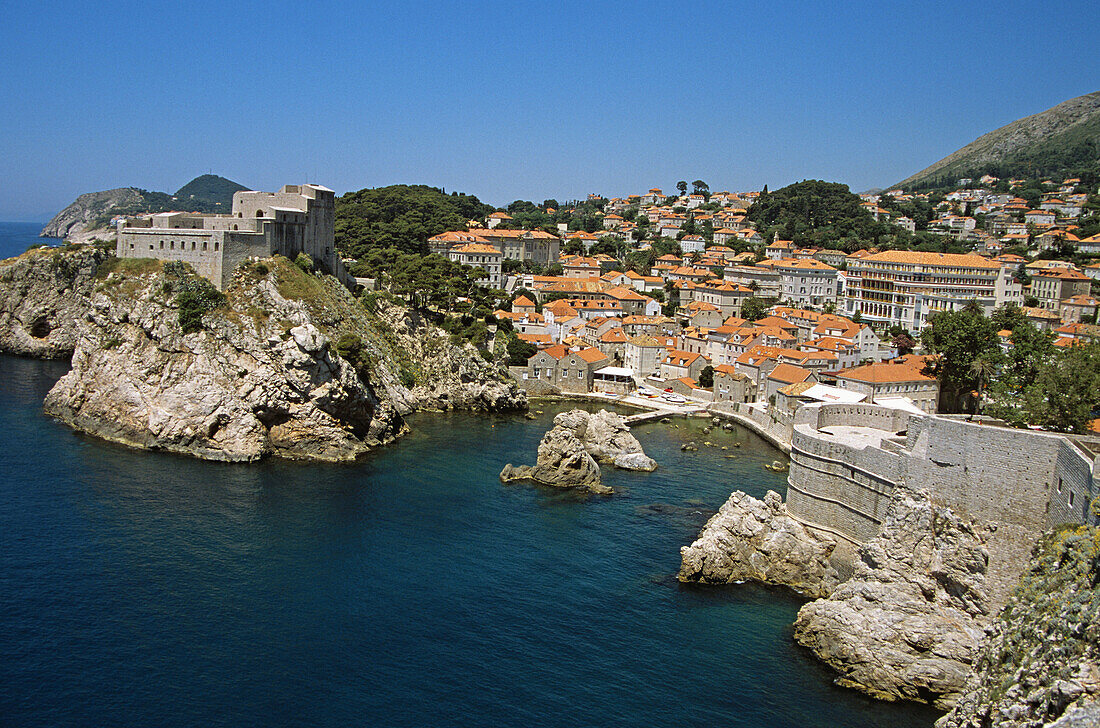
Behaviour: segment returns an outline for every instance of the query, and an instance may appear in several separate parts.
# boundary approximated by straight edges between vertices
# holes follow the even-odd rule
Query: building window
[[[160,248],[160,249],[164,249],[164,242],[162,239],[159,244]]]
[[[1074,506],[1075,497],[1075,493],[1071,490],[1069,493],[1068,503],[1070,507]]]
[[[175,248],[175,241],[170,241],[170,249],[174,250]]]
[[[214,251],[218,251],[219,249],[219,242],[215,241],[214,244]]]
[[[208,243],[205,241],[204,241],[202,246],[202,250],[205,251],[207,250]]]

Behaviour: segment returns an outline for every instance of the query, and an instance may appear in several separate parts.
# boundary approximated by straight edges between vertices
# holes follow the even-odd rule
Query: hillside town
[[[1097,321],[1100,256],[1081,266],[1070,259],[1100,255],[1100,234],[1080,238],[1078,222],[1091,198],[1079,179],[1045,180],[1036,206],[1012,192],[1027,182],[987,177],[958,180],[958,189],[941,195],[895,191],[861,195],[860,207],[874,219],[913,233],[919,223],[897,211],[920,204],[932,212],[919,226],[959,252],[868,247],[852,251],[800,245],[762,230],[747,214],[760,193],[711,193],[700,181],[689,195],[681,182],[678,195],[656,188],[624,198],[588,197],[599,202],[602,229],[592,232],[558,224],[557,235],[545,229],[522,229],[508,213],[499,210],[461,230],[446,231],[427,240],[430,251],[479,269],[482,284],[503,292],[493,320],[525,345],[526,362],[511,357],[512,374],[530,394],[595,393],[639,396],[673,402],[730,402],[788,416],[803,402],[885,403],[914,412],[935,413],[942,402],[939,381],[928,373],[930,356],[917,343],[935,315],[977,305],[986,316],[1006,308],[1050,336],[1059,349],[1100,338]],[[1011,330],[999,331],[1004,353],[1013,347]]]

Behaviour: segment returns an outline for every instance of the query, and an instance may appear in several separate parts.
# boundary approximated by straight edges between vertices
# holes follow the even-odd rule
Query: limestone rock
[[[302,303],[283,298],[274,286],[262,284],[253,290],[254,302],[273,314],[265,324],[250,318],[234,320],[210,313],[203,331],[185,334],[180,330],[173,297],[164,291],[165,280],[157,274],[131,294],[110,286],[94,294],[74,352],[71,371],[59,380],[45,400],[45,411],[75,428],[103,438],[137,447],[185,453],[212,460],[251,461],[268,455],[333,461],[352,459],[372,447],[391,441],[406,428],[394,408],[361,381],[352,366],[333,351],[328,338],[311,321]],[[286,322],[286,334],[277,333],[276,321]]]
[[[527,395],[502,367],[485,361],[471,345],[459,346],[451,343],[445,331],[427,321],[415,311],[380,300],[376,312],[383,325],[396,355],[388,357],[391,361],[407,361],[405,366],[415,370],[415,382],[411,383],[399,377],[388,377],[381,382],[400,413],[427,410],[498,411],[523,410],[527,409]]]
[[[18,257],[0,261],[0,351],[12,354],[54,359],[69,358],[75,347],[96,281],[94,275],[108,256],[102,250],[90,246],[75,250],[42,248],[29,251]]]
[[[887,700],[904,699],[936,703],[941,708],[950,707],[964,685],[987,622],[990,599],[983,584],[989,559],[985,544],[989,532],[932,501],[926,492],[915,493],[899,488],[895,493],[880,534],[863,546],[853,576],[826,597],[802,606],[795,624],[795,639],[840,673],[839,683]]]
[[[812,533],[788,514],[780,495],[770,490],[762,501],[737,490],[707,523],[695,542],[681,549],[682,564],[678,576],[681,581],[721,584],[751,580],[790,587],[810,596],[819,596],[829,593],[837,583],[837,571],[829,562],[836,544],[831,538]]]
[[[616,456],[612,461],[615,467],[621,469],[651,472],[657,468],[657,462],[643,453],[638,453],[627,453]]]
[[[604,410],[592,414],[580,409],[576,409],[558,414],[554,420],[555,426],[570,430],[583,444],[588,453],[599,462],[611,463],[620,468],[625,469],[651,471],[656,468],[656,462],[644,454],[641,444],[633,435],[620,415]]]
[[[571,427],[557,423],[556,417],[556,424],[544,436],[539,444],[536,464],[532,467],[526,466],[515,467],[510,464],[506,465],[499,476],[503,482],[528,479],[548,486],[585,489],[595,493],[610,493],[612,489],[602,484],[599,466],[586,449],[584,444],[576,435]]]

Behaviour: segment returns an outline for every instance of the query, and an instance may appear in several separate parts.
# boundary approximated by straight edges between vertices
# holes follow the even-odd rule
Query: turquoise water
[[[921,707],[878,703],[831,685],[832,674],[792,642],[790,625],[801,602],[786,592],[748,585],[724,588],[685,587],[674,581],[680,550],[735,487],[759,496],[784,481],[762,467],[779,454],[748,432],[699,434],[700,422],[641,426],[635,433],[661,467],[654,474],[606,473],[616,496],[590,499],[496,480],[503,463],[529,462],[556,406],[531,422],[519,416],[423,415],[413,419],[413,434],[353,465],[311,465],[274,461],[252,466],[207,463],[169,455],[137,452],[79,436],[41,415],[41,399],[65,366],[0,356],[0,426],[6,445],[0,464],[0,723],[5,725],[416,726],[929,726],[935,714]],[[681,453],[680,443],[708,439],[731,449]]]

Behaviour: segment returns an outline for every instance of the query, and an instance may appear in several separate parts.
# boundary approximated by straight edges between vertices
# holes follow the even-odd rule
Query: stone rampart
[[[799,410],[793,430],[787,500],[790,514],[811,526],[823,528],[860,543],[878,533],[894,488],[927,489],[933,497],[961,513],[996,527],[988,545],[991,556],[987,583],[997,605],[1005,599],[1021,573],[1035,539],[1044,530],[1059,523],[1089,521],[1088,505],[1096,493],[1094,456],[1061,435],[1002,427],[959,419],[911,414],[877,405],[809,405]]]

